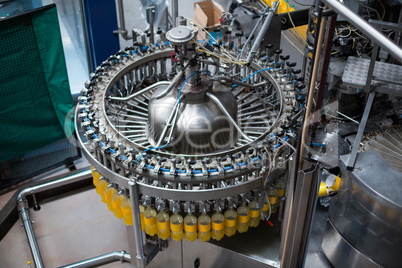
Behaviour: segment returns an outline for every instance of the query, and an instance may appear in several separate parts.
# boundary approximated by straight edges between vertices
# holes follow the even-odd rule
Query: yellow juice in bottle
[[[145,210],[144,206],[140,203],[139,202],[140,218],[141,230],[144,231],[145,229],[144,214],[144,210]]]
[[[96,170],[92,165],[91,167],[91,171],[93,179],[93,183],[95,186],[96,187],[97,187],[100,177],[101,179],[101,174],[98,172]]]
[[[157,232],[156,216],[157,214],[156,210],[155,210],[151,205],[146,208],[143,215],[144,215],[145,231],[148,235],[152,236],[156,234]]]
[[[115,188],[114,188],[112,184],[111,184],[105,189],[104,193],[105,199],[107,206],[110,211],[114,212],[113,206],[112,203],[112,196],[117,192]]]
[[[225,233],[228,237],[232,236],[236,233],[237,217],[237,213],[233,208],[229,208],[231,209],[226,210],[224,214],[225,220]]]
[[[211,218],[206,213],[202,213],[198,218],[198,238],[203,242],[209,241],[211,237]]]
[[[122,207],[121,209],[121,204],[124,198],[124,196],[121,191],[118,193],[114,193],[112,197],[112,203],[114,215],[119,219],[123,218]]]
[[[284,184],[283,180],[279,180],[275,185],[275,188],[278,192],[278,196],[280,197],[284,196],[285,192],[285,182]]]
[[[272,214],[276,213],[279,205],[279,194],[277,190],[272,187],[270,187],[270,189],[268,191],[269,200],[271,208],[271,214]]]
[[[102,202],[106,202],[105,195],[104,197],[104,192],[106,188],[108,185],[107,181],[104,179],[100,179],[96,188],[96,192],[101,196],[101,200]]]
[[[192,214],[190,213],[186,215],[184,219],[184,224],[185,236],[184,234],[185,239],[191,242],[195,241],[195,240],[197,237],[197,218]]]
[[[162,210],[156,216],[157,221],[158,237],[161,239],[165,240],[170,237],[170,228],[169,230],[170,224],[170,219],[169,215],[166,211]]]
[[[264,195],[264,201],[262,209],[261,209],[263,213],[266,217],[267,217],[271,216],[269,214],[269,209],[270,207],[268,195],[266,192]],[[260,203],[261,197],[259,197],[258,202],[259,203]]]
[[[250,218],[250,213],[248,207],[244,204],[242,204],[237,210],[237,231],[240,233],[247,232],[248,228],[249,228]]]
[[[122,213],[123,215],[123,219],[125,224],[128,225],[132,226],[133,224],[133,219],[131,205],[130,201],[128,197],[124,196],[123,200],[121,204]]]
[[[260,220],[260,211],[258,208],[258,204],[256,199],[255,199],[249,203],[248,207],[250,211],[250,227],[258,227]]]
[[[224,225],[225,219],[224,215],[221,212],[217,211],[212,215],[211,219],[212,223],[212,230],[211,237],[216,240],[218,241],[222,239],[225,233]]]
[[[170,217],[170,222],[171,238],[176,241],[181,241],[183,237],[184,233],[183,232],[183,218],[180,214],[176,212]]]

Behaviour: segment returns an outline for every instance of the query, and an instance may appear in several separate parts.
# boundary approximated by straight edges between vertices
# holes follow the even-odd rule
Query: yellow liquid
[[[197,219],[193,214],[189,213],[184,218],[184,224],[188,226],[190,226],[190,230],[195,230],[193,231],[185,231],[184,238],[185,236],[185,239],[191,242],[195,241],[197,238]],[[186,230],[186,227],[185,228]]]
[[[211,237],[216,240],[218,241],[222,239],[223,238],[225,233],[225,229],[220,229],[222,230],[212,230]]]
[[[152,225],[145,225],[145,231],[148,235],[152,236],[156,234],[158,231],[156,224]]]
[[[180,214],[176,212],[170,218],[171,236],[173,240],[177,241],[181,241],[183,237],[184,233],[183,232],[183,218]]]
[[[158,237],[161,239],[165,240],[170,237],[170,230],[169,228],[170,222],[169,218],[170,220],[169,214],[165,211],[161,211],[156,215],[158,230]],[[162,230],[161,226],[165,226],[166,228],[167,229],[163,228]]]
[[[183,237],[184,234],[183,231],[176,232],[172,231],[171,232],[171,238],[176,241],[181,241]]]
[[[191,242],[194,242],[197,238],[197,232],[185,232],[185,236],[184,234],[185,239]]]
[[[130,200],[126,197],[125,196],[121,204],[122,211],[124,222],[127,226],[128,225],[132,226],[133,224],[133,219],[131,207]]]
[[[260,218],[258,217],[254,217],[250,218],[250,227],[258,227],[258,226],[260,222]]]
[[[116,192],[116,191],[113,187],[109,187],[105,189],[104,194],[107,206],[110,211],[114,212],[114,209],[112,203],[112,197]]]
[[[154,207],[148,206],[145,210],[143,215],[145,216],[143,217],[148,219],[148,223],[152,218],[155,218],[157,213],[156,214],[156,210],[153,208]],[[157,232],[157,228],[156,221],[155,219],[155,224],[149,225],[148,225],[144,222],[145,227],[145,231],[148,235],[152,236],[156,234]]]
[[[165,240],[169,238],[170,236],[170,230],[168,229],[158,229],[158,237],[163,240]]]
[[[96,189],[96,192],[101,196],[101,200],[102,202],[106,202],[105,198],[104,193],[105,190],[108,185],[108,183],[104,180],[100,180],[98,183],[98,185]]]
[[[237,225],[237,231],[240,233],[247,232],[249,227],[250,221],[248,221],[244,223],[240,222],[238,218]],[[249,215],[249,210],[244,204],[237,209],[237,214],[241,216],[245,216]]]
[[[93,165],[92,167],[91,165],[91,170],[93,179],[93,183],[95,186],[96,187],[97,187],[99,180],[101,176],[101,174],[100,174],[95,170],[94,169]]]
[[[225,218],[231,222],[237,219],[237,213],[233,208],[229,208],[231,209],[226,210],[224,214]],[[232,226],[226,226],[226,223],[225,225],[225,232],[226,236],[230,237],[234,235],[236,232],[236,225]]]
[[[199,232],[198,234],[198,238],[203,242],[209,241],[211,238],[211,233],[210,231],[208,232]]]
[[[140,219],[141,229],[143,232],[145,229],[144,214],[144,206],[141,204],[139,204],[140,215]]]
[[[121,204],[124,198],[124,196],[123,194],[119,194],[115,193],[112,197],[112,203],[114,215],[119,219],[123,218],[122,207],[121,209]]]
[[[225,227],[225,235],[229,237],[233,236],[236,232],[236,226],[232,226],[234,227]]]

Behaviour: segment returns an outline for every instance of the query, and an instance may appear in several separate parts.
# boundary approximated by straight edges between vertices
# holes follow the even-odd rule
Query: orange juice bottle
[[[211,217],[204,212],[198,217],[198,238],[203,242],[209,241],[211,237]]]
[[[237,231],[240,233],[247,232],[248,228],[249,228],[250,218],[250,212],[247,206],[243,203],[237,210]]]
[[[145,210],[143,216],[144,214],[145,231],[148,235],[152,236],[156,234],[157,233],[157,229],[156,218],[157,213],[155,209],[155,207],[154,209],[151,203]]]
[[[169,214],[164,210],[160,210],[156,217],[157,221],[158,237],[161,239],[165,240],[170,237],[170,219]]]
[[[123,215],[123,219],[125,224],[128,225],[132,226],[133,224],[133,217],[132,212],[131,205],[130,201],[128,197],[124,196],[123,200],[121,204],[122,213]]]
[[[268,191],[269,200],[271,208],[271,214],[273,214],[277,212],[279,204],[279,194],[277,190],[271,186],[269,190]]]
[[[225,220],[225,233],[228,237],[232,236],[236,233],[237,217],[237,213],[232,207],[228,209],[227,209],[224,214]]]
[[[183,232],[183,218],[178,212],[174,212],[170,218],[170,224],[171,236],[173,240],[177,241],[181,241],[183,237],[184,233]]]
[[[91,167],[91,171],[93,179],[93,183],[95,186],[96,187],[97,187],[99,179],[101,178],[101,174],[98,172],[96,170],[92,165]]]
[[[112,203],[112,196],[117,192],[115,188],[114,189],[113,184],[109,184],[107,188],[105,189],[104,194],[105,199],[107,206],[110,211],[114,212],[114,209]]]
[[[195,241],[195,240],[197,237],[197,218],[190,212],[184,217],[184,221],[185,239],[191,242]]]
[[[264,200],[262,209],[261,209],[266,218],[270,217],[270,205],[268,195],[267,193],[264,193]],[[260,203],[261,199],[261,195],[258,200],[258,203]]]
[[[101,201],[105,203],[106,201],[104,194],[104,192],[106,188],[108,185],[108,184],[105,178],[101,177],[98,182],[98,184],[96,188],[96,192],[101,196]]]
[[[115,192],[112,197],[112,203],[114,215],[119,219],[123,218],[123,216],[121,204],[124,199],[124,196],[123,191],[118,191],[120,192]]]
[[[258,203],[256,199],[253,199],[248,205],[249,211],[250,209],[250,227],[256,227],[259,225],[260,219],[260,211],[258,207]]]
[[[225,219],[224,215],[219,211],[217,211],[212,215],[211,219],[212,223],[212,232],[211,237],[216,240],[218,241],[222,239],[225,233],[224,225]]]

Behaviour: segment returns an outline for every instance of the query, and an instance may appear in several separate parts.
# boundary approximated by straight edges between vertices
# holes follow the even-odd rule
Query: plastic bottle
[[[212,215],[211,219],[212,223],[212,230],[211,237],[216,240],[218,241],[222,239],[225,233],[224,225],[225,219],[224,215],[219,211],[217,211]]]
[[[248,207],[243,203],[237,210],[237,231],[240,233],[247,232],[248,228],[249,228],[250,218],[250,213]]]
[[[112,196],[117,192],[115,188],[114,188],[112,184],[109,184],[107,188],[105,189],[104,194],[105,199],[107,206],[110,211],[114,212],[113,206],[112,203]]]
[[[95,186],[96,187],[97,187],[100,177],[101,179],[101,174],[98,172],[96,170],[92,165],[91,167],[91,171],[93,179],[93,183]]]
[[[204,212],[198,217],[198,238],[203,242],[209,241],[211,237],[211,217]]]
[[[152,205],[148,205],[143,214],[144,216],[145,231],[148,235],[152,236],[156,234],[157,232],[156,216],[157,214],[156,210],[154,209]]]
[[[263,213],[266,217],[270,217],[270,213],[269,211],[270,205],[268,195],[266,192],[264,195],[264,200],[262,209],[261,209]],[[261,197],[259,197],[258,202],[259,203],[260,203]]]
[[[174,212],[170,218],[170,224],[171,236],[173,240],[177,241],[181,241],[183,237],[184,233],[183,232],[183,218],[178,212]]]
[[[275,185],[275,188],[278,192],[278,196],[280,197],[284,196],[285,192],[285,182],[284,184],[283,180],[279,180]]]
[[[228,237],[232,236],[236,233],[237,217],[237,213],[233,208],[229,208],[231,209],[226,210],[224,214],[225,220],[225,233]]]
[[[260,211],[258,207],[258,203],[256,199],[253,199],[248,205],[248,207],[250,211],[250,227],[258,227],[261,218],[260,215]]]
[[[112,203],[114,215],[119,219],[123,218],[122,207],[121,209],[121,204],[124,199],[124,195],[122,191],[117,192],[113,194],[112,199]]]
[[[156,217],[157,221],[158,237],[161,239],[165,240],[170,237],[170,231],[169,227],[170,223],[170,219],[169,214],[164,210],[159,211],[159,212]]]
[[[271,186],[268,191],[269,200],[271,208],[271,214],[272,214],[276,213],[278,208],[279,202],[279,195],[278,191]]]
[[[144,231],[145,229],[144,213],[145,209],[143,205],[140,203],[139,202],[140,218],[141,230]]]
[[[133,224],[133,219],[131,205],[130,201],[128,197],[124,196],[123,200],[121,204],[122,213],[123,215],[123,219],[125,224],[128,225],[132,226]]]
[[[184,218],[184,224],[185,236],[184,234],[185,239],[191,242],[195,241],[195,240],[197,237],[197,219],[192,213],[188,213]]]
[[[96,188],[96,192],[101,196],[101,201],[105,203],[106,201],[104,194],[104,192],[106,188],[108,185],[107,181],[103,178],[101,178],[100,180],[99,178],[98,184]]]

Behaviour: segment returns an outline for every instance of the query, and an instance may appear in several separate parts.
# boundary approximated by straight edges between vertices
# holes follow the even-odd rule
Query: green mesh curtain
[[[73,126],[72,122],[65,124],[65,120],[68,113],[73,108],[73,103],[70,91],[56,8],[53,4],[46,7],[12,18],[0,21],[0,163],[66,137],[66,133],[72,133]]]

